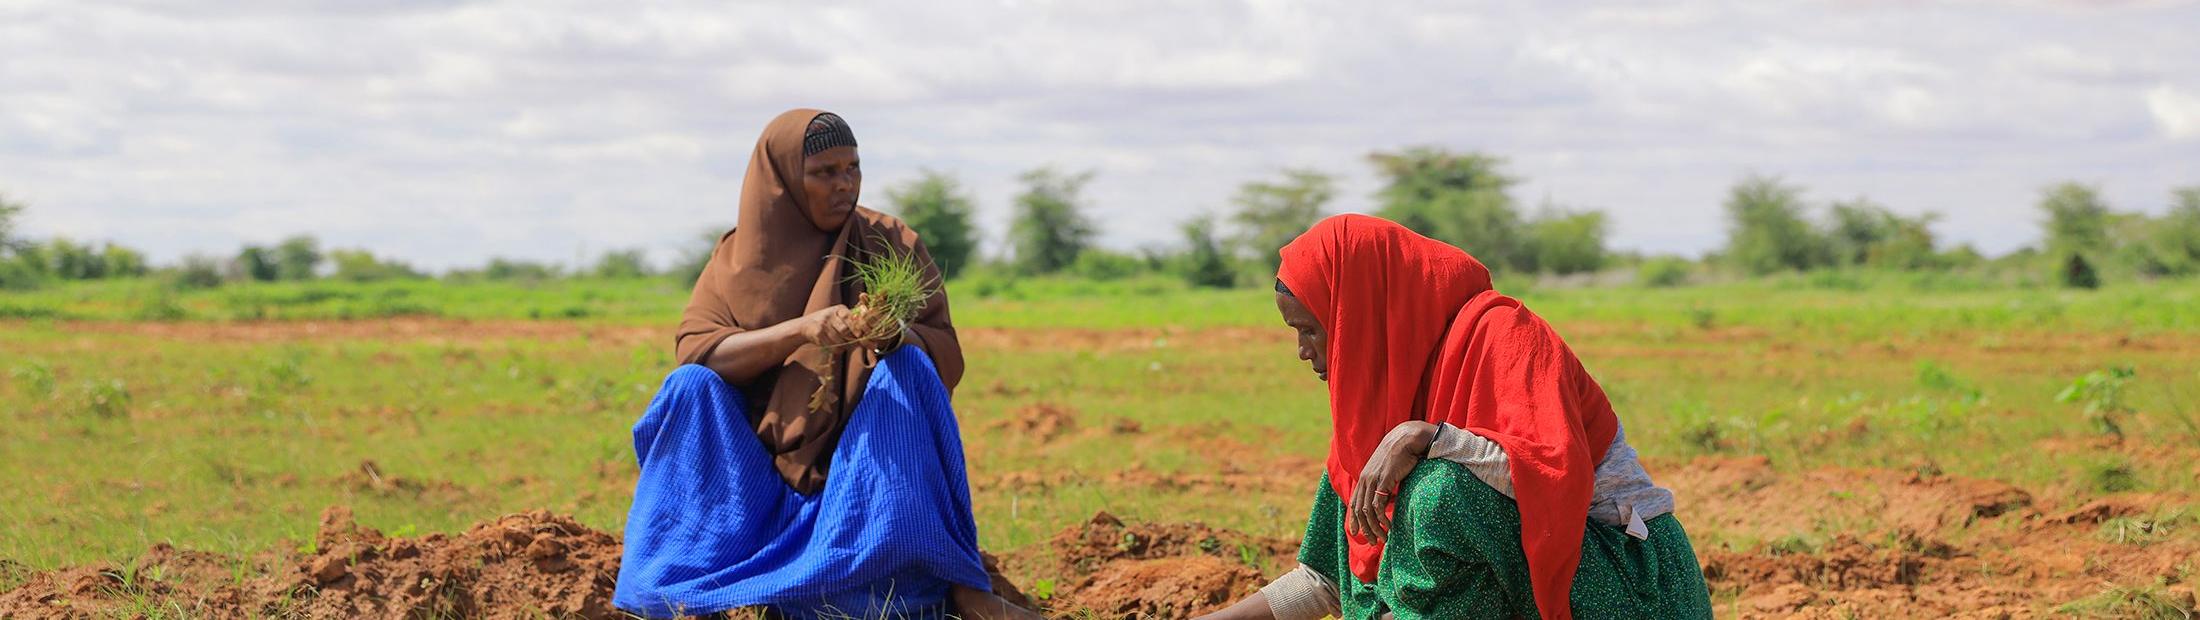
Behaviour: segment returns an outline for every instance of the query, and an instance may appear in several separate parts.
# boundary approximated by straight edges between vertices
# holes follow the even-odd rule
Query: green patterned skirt
[[[1343,526],[1344,507],[1325,476],[1320,487],[1298,561],[1338,584],[1345,620],[1373,619],[1387,612],[1400,619],[1538,618],[1520,538],[1520,518],[1516,503],[1473,476],[1463,465],[1443,460],[1427,460],[1415,468],[1401,483],[1392,528],[1375,584],[1362,583],[1350,573]],[[1712,610],[1706,585],[1685,530],[1671,514],[1646,521],[1650,534],[1646,541],[1633,538],[1620,529],[1592,521],[1587,526],[1582,547],[1583,557],[1571,588],[1573,616],[1585,620],[1609,618],[1712,618]]]

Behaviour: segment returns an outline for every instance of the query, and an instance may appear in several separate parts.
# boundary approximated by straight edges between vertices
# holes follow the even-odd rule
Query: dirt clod
[[[1104,618],[1186,618],[1216,611],[1259,589],[1265,582],[1261,572],[1244,564],[1209,556],[1190,556],[1143,560],[1117,560],[1104,566],[1062,600],[1065,607],[1089,610]]]
[[[1027,573],[1058,576],[1063,585],[1046,607],[1055,613],[1072,617],[1088,612],[1100,618],[1185,618],[1217,610],[1266,584],[1266,578],[1294,566],[1297,540],[1259,537],[1196,523],[1133,523],[1103,511],[1083,523],[1058,532],[1043,548],[1026,549],[1014,559]]]
[[[1051,441],[1076,430],[1077,426],[1077,414],[1072,408],[1043,402],[1031,405],[1017,411],[1013,416],[993,423],[992,428],[1006,431],[1041,442]]]

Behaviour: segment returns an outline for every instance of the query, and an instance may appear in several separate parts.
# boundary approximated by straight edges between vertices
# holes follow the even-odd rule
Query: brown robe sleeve
[[[912,322],[909,329],[915,340],[909,343],[925,351],[932,359],[942,381],[951,393],[958,385],[965,371],[965,362],[959,340],[950,315],[948,298],[943,277],[927,248],[913,231],[906,229],[906,236],[926,271],[927,281],[939,283],[939,288]]]
[[[746,331],[750,328],[739,325],[732,311],[733,304],[721,297],[726,293],[723,287],[695,285],[676,331],[675,352],[677,364],[702,364],[719,344],[732,335]],[[720,259],[726,253],[736,231],[728,231],[720,240],[698,281],[703,282],[715,282],[728,277],[727,268]]]

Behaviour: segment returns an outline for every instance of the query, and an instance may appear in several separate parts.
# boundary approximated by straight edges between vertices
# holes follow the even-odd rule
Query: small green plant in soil
[[[2130,366],[2116,366],[2091,372],[2075,380],[2055,396],[2057,401],[2066,404],[2084,404],[2084,411],[2098,432],[2121,439],[2123,435],[2120,419],[2134,411],[2125,398],[2125,389],[2135,376],[2135,369]]]
[[[1056,590],[1056,581],[1052,579],[1046,579],[1042,578],[1035,581],[1030,589],[1030,595],[1035,599],[1043,601],[1052,599]]]
[[[1239,559],[1242,564],[1266,572],[1266,563],[1257,548],[1241,543],[1237,547]]]

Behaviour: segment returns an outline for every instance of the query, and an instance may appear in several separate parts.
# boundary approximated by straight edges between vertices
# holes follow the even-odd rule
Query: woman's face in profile
[[[1294,296],[1280,292],[1275,294],[1277,306],[1287,326],[1292,327],[1297,333],[1298,358],[1311,362],[1313,372],[1322,380],[1326,382],[1328,378],[1328,368],[1326,334],[1319,322],[1309,309]]]
[[[861,187],[862,175],[856,146],[834,147],[804,158],[802,186],[804,210],[812,223],[820,230],[837,231],[845,224],[856,206]]]

